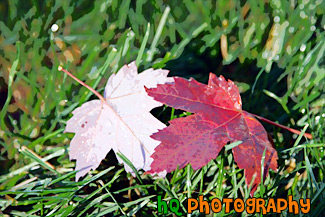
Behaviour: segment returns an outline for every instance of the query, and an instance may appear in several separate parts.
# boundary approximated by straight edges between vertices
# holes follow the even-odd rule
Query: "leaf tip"
[[[150,88],[149,88],[145,86],[144,87],[145,91],[149,94]]]
[[[146,171],[142,174],[145,175],[151,175],[152,174],[151,171]]]

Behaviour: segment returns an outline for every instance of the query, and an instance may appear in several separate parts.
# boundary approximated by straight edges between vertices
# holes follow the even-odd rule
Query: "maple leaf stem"
[[[58,69],[58,71],[62,71],[69,75],[71,77],[83,86],[85,87],[96,95],[102,102],[106,102],[106,101],[103,96],[98,93],[98,92],[88,85],[84,83],[84,82],[80,80],[68,71],[61,66],[59,66]]]
[[[290,128],[280,124],[276,123],[265,118],[251,113],[249,113],[260,120],[270,124],[278,127],[289,131],[295,134],[299,134],[298,135],[302,132],[301,131]],[[313,138],[311,134],[307,133],[303,133],[305,134],[303,135],[309,139],[312,139]]]

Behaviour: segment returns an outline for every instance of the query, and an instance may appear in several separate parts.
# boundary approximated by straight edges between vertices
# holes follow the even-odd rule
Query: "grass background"
[[[68,160],[68,146],[73,134],[64,134],[65,123],[71,116],[71,111],[85,102],[96,98],[93,94],[62,73],[57,71],[57,66],[62,65],[78,77],[101,93],[109,76],[125,64],[136,60],[140,71],[152,67],[170,69],[170,76],[193,77],[202,82],[207,82],[209,72],[229,78],[236,82],[241,92],[243,109],[295,129],[305,130],[313,134],[312,140],[263,124],[273,139],[279,156],[279,172],[270,171],[265,183],[260,185],[255,194],[256,198],[287,197],[292,194],[295,199],[310,198],[312,202],[310,216],[321,216],[325,206],[324,163],[324,100],[325,5],[322,0],[310,1],[237,1],[233,0],[168,2],[163,0],[151,1],[138,0],[104,1],[27,1],[9,0],[0,2],[0,166],[0,215],[25,216],[111,216],[115,215],[158,216],[156,196],[161,194],[166,201],[176,197],[184,203],[179,210],[184,213],[185,201],[188,196],[197,197],[202,194],[209,200],[223,197],[248,198],[250,188],[244,183],[243,171],[238,169],[230,150],[223,149],[217,158],[199,170],[194,171],[189,167],[172,172],[164,179],[155,180],[139,171],[140,179],[136,179],[127,174],[111,152],[96,171],[92,172],[80,182],[74,182],[74,163]],[[184,114],[164,107],[152,110],[155,116],[164,122]],[[56,22],[60,27],[57,32],[52,32],[50,28]],[[231,212],[231,216],[242,215]],[[283,211],[282,216],[289,215]]]

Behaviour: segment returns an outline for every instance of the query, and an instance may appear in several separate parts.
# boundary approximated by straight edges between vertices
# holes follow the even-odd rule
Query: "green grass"
[[[0,215],[21,216],[133,216],[161,216],[157,211],[157,194],[167,201],[176,198],[183,202],[180,211],[185,213],[186,198],[204,195],[204,199],[223,198],[249,198],[250,186],[246,185],[242,170],[238,169],[230,149],[237,144],[229,144],[220,152],[219,156],[204,167],[196,171],[189,166],[171,173],[164,179],[154,179],[140,170],[135,178],[127,174],[111,152],[96,171],[90,173],[78,183],[73,180],[75,163],[68,160],[69,142],[74,135],[63,133],[65,124],[74,109],[96,96],[61,72],[56,71],[58,66],[62,65],[90,86],[102,93],[107,80],[112,73],[116,73],[121,66],[135,60],[141,71],[151,67],[169,69],[171,75],[194,78],[206,83],[209,71],[234,80],[241,91],[244,109],[289,127],[313,133],[313,139],[309,140],[300,135],[294,135],[269,125],[264,125],[273,140],[279,156],[277,172],[271,170],[264,183],[259,186],[254,196],[258,198],[286,198],[292,194],[294,199],[311,198],[311,212],[306,216],[321,216],[325,208],[324,159],[324,99],[325,69],[324,57],[325,51],[324,18],[325,4],[321,1],[271,1],[267,3],[256,1],[201,1],[180,3],[161,1],[128,0],[118,1],[42,1],[13,1],[0,2],[0,153]],[[153,114],[165,123],[174,118],[190,114],[165,107],[153,110]],[[54,22],[61,28],[55,34],[49,29]],[[225,42],[221,42],[220,37],[226,38],[228,50],[221,49]],[[225,216],[241,216],[232,212]],[[191,216],[199,216],[198,211]]]

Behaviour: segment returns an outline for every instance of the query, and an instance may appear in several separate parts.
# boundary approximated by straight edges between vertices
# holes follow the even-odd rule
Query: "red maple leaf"
[[[151,137],[162,142],[156,147],[152,157],[154,160],[148,173],[154,174],[164,171],[171,172],[178,167],[183,169],[189,162],[194,170],[196,170],[206,165],[211,159],[215,159],[222,148],[229,142],[242,141],[242,143],[232,149],[235,160],[240,168],[244,169],[247,184],[249,185],[254,174],[257,173],[252,187],[251,196],[261,181],[261,159],[264,151],[266,148],[264,174],[267,174],[269,168],[277,171],[277,153],[270,143],[265,130],[261,124],[249,113],[242,110],[242,101],[237,86],[230,80],[226,81],[223,76],[218,77],[211,72],[208,85],[200,83],[193,79],[188,80],[181,78],[175,77],[173,83],[160,84],[156,88],[146,89],[149,95],[158,101],[172,107],[194,113],[193,115],[182,118],[178,118],[171,121],[169,126],[152,135]]]

